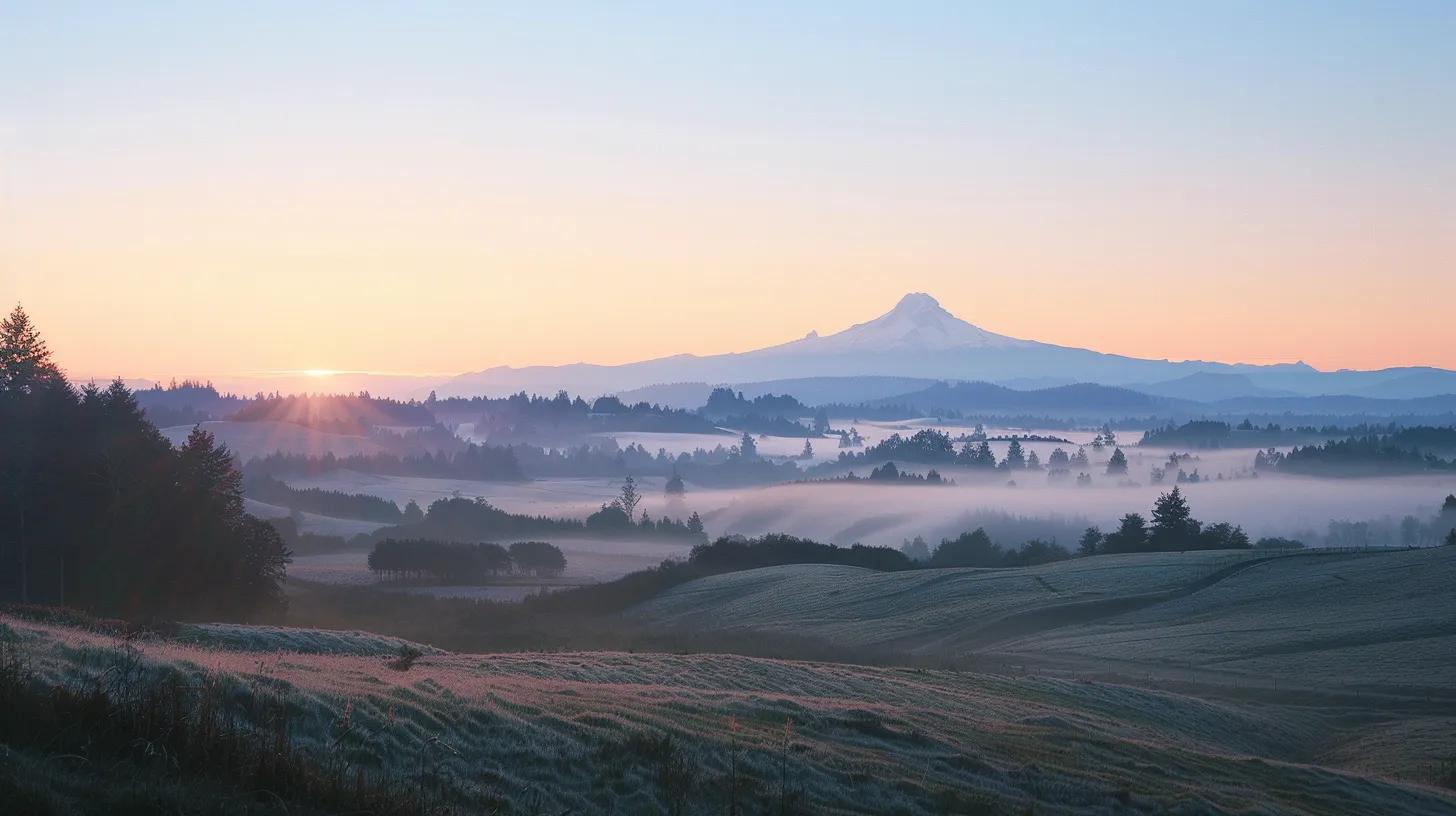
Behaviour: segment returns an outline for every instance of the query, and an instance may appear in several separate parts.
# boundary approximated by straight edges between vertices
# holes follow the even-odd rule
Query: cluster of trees
[[[873,482],[907,483],[916,484],[942,485],[947,483],[935,469],[930,469],[923,475],[906,471],[901,472],[892,461],[871,470],[867,480]]]
[[[932,468],[923,475],[908,471],[902,471],[892,462],[888,462],[872,469],[867,477],[861,477],[852,472],[834,478],[806,480],[817,483],[858,483],[862,482],[937,486],[954,485],[954,481],[943,477],[938,471]]]
[[[746,433],[737,444],[670,455],[662,448],[654,454],[638,443],[622,447],[609,437],[586,444],[556,448],[522,444],[504,445],[461,443],[454,452],[443,449],[403,454],[391,452],[337,456],[329,452],[321,456],[276,453],[249,461],[247,471],[272,476],[315,476],[343,468],[367,473],[465,479],[483,481],[522,481],[533,478],[645,475],[669,477],[675,473],[682,479],[709,486],[735,486],[791,481],[803,475],[793,461],[776,461],[759,456],[755,439]]]
[[[1123,516],[1117,529],[1105,534],[1095,527],[1088,527],[1079,543],[1079,551],[1085,555],[1148,552],[1175,552],[1195,550],[1247,549],[1252,546],[1249,537],[1240,527],[1225,523],[1205,525],[1193,518],[1188,504],[1180,489],[1176,487],[1159,497],[1153,506],[1151,523],[1140,514],[1132,513]]]
[[[206,421],[216,420],[233,413],[245,403],[244,399],[232,394],[220,394],[210,382],[184,380],[180,383],[174,380],[165,387],[158,384],[149,389],[135,390],[134,395],[149,421],[159,428],[163,428],[181,425],[194,425]]]
[[[689,556],[688,563],[710,572],[727,572],[790,564],[827,564],[860,567],[880,571],[894,571],[912,569],[915,565],[902,553],[892,548],[859,544],[843,547],[782,534],[772,534],[752,539],[736,536],[719,538],[711,544],[695,546]]]
[[[561,550],[550,543],[538,541],[522,541],[513,543],[507,548],[495,543],[470,543],[420,539],[402,539],[388,538],[375,544],[368,557],[369,569],[379,577],[424,579],[460,584],[479,582],[510,573],[540,577],[558,577],[566,569],[566,559]]]
[[[1306,443],[1339,438],[1387,437],[1396,446],[1438,452],[1456,453],[1456,427],[1442,426],[1404,426],[1396,422],[1382,423],[1365,423],[1349,426],[1331,424],[1286,426],[1270,421],[1261,426],[1246,418],[1236,426],[1217,420],[1193,420],[1180,425],[1170,424],[1143,432],[1142,443],[1149,446],[1194,448],[1261,447]]]
[[[635,516],[636,502],[624,506],[621,498],[603,506],[584,520],[566,519],[510,513],[481,498],[452,497],[440,499],[430,504],[420,519],[381,529],[362,537],[363,541],[379,541],[389,538],[431,539],[444,541],[469,542],[492,539],[551,535],[556,536],[653,537],[691,542],[706,540],[702,519],[694,512],[685,520],[666,517],[653,519],[644,511]],[[634,482],[630,491],[640,501]]]
[[[781,534],[772,534],[757,538],[729,536],[694,547],[686,560],[669,559],[654,568],[631,573],[618,580],[527,598],[525,604],[529,610],[548,612],[586,612],[603,613],[621,610],[646,600],[674,586],[714,574],[790,564],[834,564],[886,571],[913,569],[916,565],[902,553],[891,548],[857,545],[842,547]]]
[[[643,402],[627,405],[615,396],[602,396],[590,403],[580,397],[573,398],[563,390],[552,397],[529,395],[523,392],[499,399],[484,398],[440,400],[427,404],[440,414],[459,413],[466,405],[475,415],[474,433],[497,443],[546,443],[549,447],[565,440],[594,433],[631,431],[711,434],[719,432],[713,423],[692,412]]]
[[[719,419],[736,415],[750,415],[796,419],[813,413],[795,397],[788,395],[763,394],[747,400],[741,391],[735,392],[732,388],[718,387],[711,391],[705,404],[698,412],[705,416]]]
[[[356,519],[390,524],[420,520],[424,513],[411,501],[410,506],[415,517],[411,518],[393,502],[375,495],[343,492],[318,488],[293,488],[282,481],[262,473],[248,472],[245,476],[243,485],[245,494],[254,500],[295,510],[339,518]]]
[[[1022,437],[1010,437],[1006,455],[999,463],[984,433],[974,434],[966,438],[959,451],[949,434],[935,429],[923,429],[906,438],[896,433],[859,453],[842,451],[833,466],[838,467],[865,460],[896,459],[918,463],[955,465],[975,470],[1010,472],[1049,470],[1053,478],[1066,475],[1073,471],[1085,472],[1091,464],[1086,449],[1079,447],[1073,455],[1059,447],[1052,452],[1044,466],[1035,451],[1024,448]],[[1119,448],[1114,450],[1106,468],[1109,475],[1126,475],[1127,459]],[[1097,438],[1104,441],[1113,437],[1109,428]]]
[[[513,448],[471,443],[454,452],[441,451],[402,455],[391,452],[337,456],[331,452],[318,456],[277,452],[250,461],[246,466],[249,474],[276,477],[288,475],[315,476],[341,469],[380,475],[416,476],[484,481],[525,481],[526,477]]]
[[[66,604],[101,614],[135,617],[246,619],[279,613],[285,604],[279,585],[290,555],[275,527],[244,512],[242,479],[228,450],[198,428],[175,450],[145,417],[132,393],[119,380],[104,390],[92,385],[77,391],[65,380],[27,314],[18,306],[0,324],[0,598],[22,602]]]
[[[735,392],[730,388],[720,387],[713,390],[699,413],[718,423],[750,433],[794,437],[820,437],[830,430],[828,415],[824,410],[812,411],[791,395],[763,394],[747,400],[741,392]],[[809,424],[800,423],[801,418],[813,416]]]
[[[1254,468],[1305,475],[1339,477],[1355,477],[1456,470],[1456,459],[1442,459],[1434,453],[1424,451],[1416,445],[1421,442],[1434,447],[1443,446],[1448,429],[1456,434],[1456,429],[1414,428],[1391,434],[1353,436],[1320,444],[1295,447],[1284,455],[1273,449],[1256,453]]]
[[[624,479],[618,496],[609,503],[602,505],[601,509],[587,517],[585,524],[589,531],[619,534],[630,534],[634,533],[667,537],[706,541],[706,535],[701,517],[694,511],[685,521],[665,516],[654,521],[645,509],[637,516],[636,511],[643,497],[634,478],[629,475]],[[670,480],[667,485],[668,495],[681,495],[681,480],[677,479],[679,493],[673,494],[674,484]]]
[[[1056,543],[1033,538],[1014,549],[1004,549],[992,540],[983,528],[977,528],[951,539],[944,539],[925,560],[930,567],[1011,567],[1028,566],[1068,559],[1072,554]],[[917,554],[927,548],[923,540],[917,537],[916,541],[909,543],[908,550]]]

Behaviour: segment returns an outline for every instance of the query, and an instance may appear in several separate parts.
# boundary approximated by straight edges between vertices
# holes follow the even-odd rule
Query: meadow
[[[789,632],[845,647],[902,655],[1037,665],[1040,669],[1190,677],[1199,671],[1206,682],[1277,681],[1333,687],[1398,688],[1414,694],[1438,693],[1450,700],[1456,687],[1450,656],[1456,643],[1456,548],[1403,551],[1267,553],[1255,550],[1111,555],[1016,569],[942,569],[887,574],[833,566],[783,566],[712,576],[672,588],[627,613],[645,626],[684,631]]]
[[[354,633],[305,633],[261,627],[181,627],[177,633],[121,636],[114,631],[2,614],[3,632],[39,686],[123,695],[167,677],[181,680],[211,712],[266,741],[276,739],[277,719],[260,719],[258,712],[285,710],[293,750],[344,778],[400,787],[435,812],[652,812],[979,813],[1217,812],[1306,813],[1353,812],[1450,813],[1456,805],[1452,792],[1426,784],[1434,766],[1431,739],[1392,739],[1392,734],[1436,734],[1453,724],[1448,712],[1313,708],[1234,699],[1205,699],[1124,685],[1052,678],[701,655],[590,653],[451,654]],[[1359,759],[1375,743],[1384,746],[1377,769]],[[141,783],[139,778],[115,780],[117,790]],[[139,756],[127,760],[140,766],[163,761]]]

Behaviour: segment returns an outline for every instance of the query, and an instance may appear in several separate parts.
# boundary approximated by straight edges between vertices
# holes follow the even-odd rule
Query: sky
[[[952,313],[1000,334],[1144,357],[1254,362],[1303,360],[1320,368],[1456,363],[1456,3],[795,3],[273,3],[108,3],[0,0],[0,303],[23,302],[70,373],[153,378],[320,369],[445,374],[504,364],[617,363],[671,354],[743,351],[868,320],[911,291],[931,292]]]

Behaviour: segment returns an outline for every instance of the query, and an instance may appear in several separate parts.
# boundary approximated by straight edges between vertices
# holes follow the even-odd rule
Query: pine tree
[[[0,392],[31,392],[48,382],[62,380],[60,372],[53,362],[47,346],[28,315],[20,305],[16,305],[10,314],[0,324]]]
[[[706,541],[706,536],[704,524],[698,513],[695,511],[687,518],[686,526],[689,533],[699,540]]]
[[[756,459],[758,455],[755,441],[749,433],[745,431],[740,439],[739,450],[740,456],[745,459]]]
[[[1193,549],[1197,548],[1197,540],[1202,524],[1191,517],[1191,510],[1180,489],[1176,487],[1172,491],[1163,494],[1156,500],[1152,514],[1152,523],[1150,531],[1150,543],[1155,551],[1169,551]]]
[[[1109,460],[1106,469],[1106,475],[1125,475],[1128,471],[1128,465],[1126,457],[1120,449],[1116,448]]]
[[[1018,440],[1012,439],[1009,446],[1007,455],[1003,463],[1003,467],[1008,470],[1020,470],[1026,468],[1026,461],[1023,449]]]

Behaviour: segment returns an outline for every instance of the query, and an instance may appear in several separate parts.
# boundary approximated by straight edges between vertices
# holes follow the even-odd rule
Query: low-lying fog
[[[1067,547],[1073,531],[1084,522],[1109,528],[1119,516],[1133,511],[1148,514],[1154,498],[1173,484],[1149,485],[1146,470],[1164,460],[1167,452],[1127,449],[1136,486],[1118,486],[1111,477],[1099,476],[1092,487],[1047,484],[1045,472],[1024,472],[1008,487],[1005,475],[985,478],[954,468],[942,470],[958,483],[950,486],[851,484],[795,484],[739,489],[692,489],[680,500],[665,499],[662,478],[640,478],[644,509],[653,516],[684,517],[695,510],[703,516],[710,534],[782,532],[834,542],[896,545],[919,534],[931,541],[983,524],[995,535],[999,525],[1007,536],[1055,535]],[[1363,479],[1322,479],[1269,475],[1181,485],[1196,517],[1205,522],[1226,521],[1242,525],[1252,536],[1324,534],[1331,520],[1367,521],[1413,514],[1424,519],[1435,513],[1443,497],[1456,491],[1456,475]],[[556,479],[510,484],[336,472],[323,477],[291,480],[292,485],[376,494],[402,505],[412,499],[424,506],[448,495],[481,496],[508,511],[582,518],[616,495],[621,481],[607,478]],[[1253,451],[1221,451],[1194,463],[1205,475],[1216,471],[1211,460],[1247,463]],[[1053,524],[1013,527],[988,523],[986,516],[998,513],[1060,521]]]

